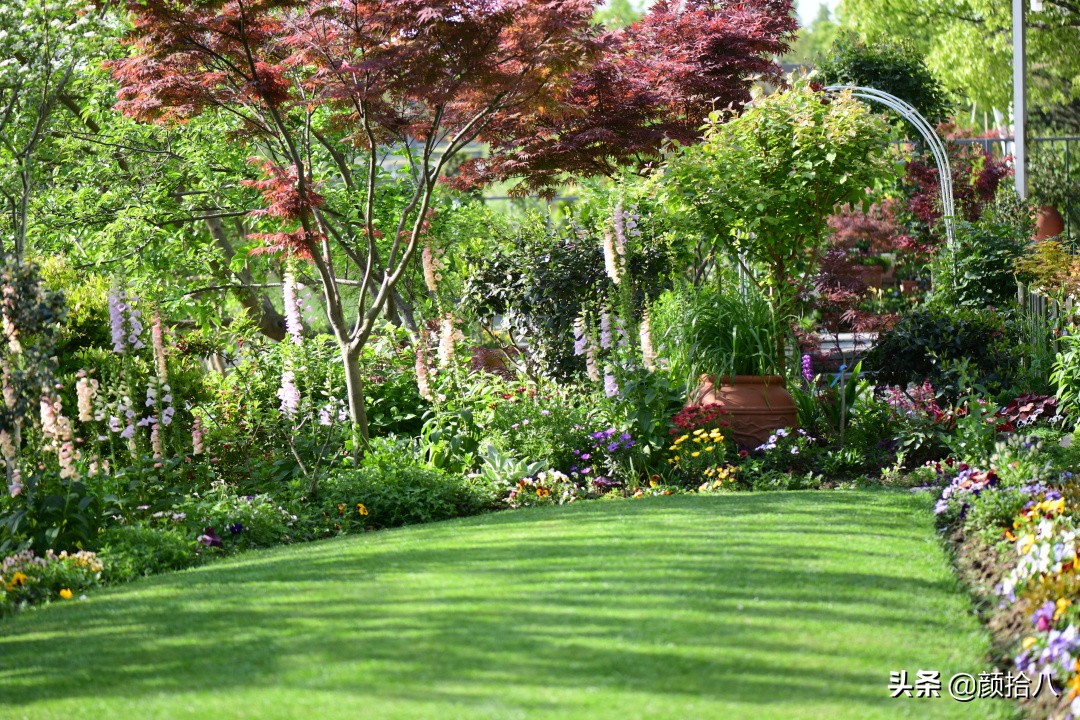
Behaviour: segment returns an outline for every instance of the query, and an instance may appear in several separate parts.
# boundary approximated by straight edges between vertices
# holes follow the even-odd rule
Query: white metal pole
[[[1016,191],[1020,197],[1026,199],[1028,194],[1027,161],[1027,137],[1026,48],[1025,0],[1013,0],[1012,16],[1013,20],[1012,38],[1013,42],[1013,112],[1014,134],[1014,174]]]

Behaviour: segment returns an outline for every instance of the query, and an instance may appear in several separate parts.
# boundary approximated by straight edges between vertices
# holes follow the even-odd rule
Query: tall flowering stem
[[[434,398],[430,384],[430,377],[428,363],[428,350],[426,333],[422,333],[420,338],[416,345],[415,366],[415,371],[418,390],[421,397],[431,402]]]
[[[95,400],[99,389],[99,382],[95,379],[87,377],[84,370],[80,370],[78,379],[76,383],[78,418],[79,422],[91,422],[97,419],[95,414],[94,407]]]
[[[152,345],[158,379],[163,384],[168,382],[168,374],[166,349],[164,339],[164,331],[160,317],[156,311],[153,316],[151,329]]]
[[[600,345],[602,349],[609,349],[613,346],[612,327],[612,322],[611,315],[606,309],[601,311],[600,316]]]
[[[299,391],[296,386],[294,373],[291,369],[283,371],[281,379],[281,384],[277,396],[281,402],[280,409],[289,419],[295,418],[299,409],[301,398]]]
[[[575,320],[573,328],[574,334],[574,353],[577,357],[587,353],[588,342],[586,319],[583,312]]]
[[[204,443],[202,423],[200,417],[196,416],[193,423],[192,436],[192,451],[193,455],[200,455],[204,453]]]
[[[646,310],[643,315],[639,328],[639,338],[643,364],[648,371],[655,371],[657,367],[656,356],[655,350],[652,342],[651,329],[651,322],[648,310]]]
[[[422,254],[422,265],[425,284],[428,290],[433,294],[437,293],[438,284],[442,278],[441,271],[445,266],[440,257],[444,252],[440,249],[433,246],[430,239],[423,249]]]
[[[301,345],[303,328],[300,309],[297,297],[297,285],[292,271],[286,271],[283,280],[283,289],[286,331],[294,345]]]
[[[111,334],[114,352],[121,354],[125,353],[128,349],[138,350],[146,346],[141,337],[144,327],[141,321],[142,314],[133,304],[134,298],[129,299],[123,290],[118,290],[109,295],[109,307]]]
[[[440,366],[446,367],[453,361],[455,350],[455,345],[461,334],[455,328],[453,315],[450,313],[445,313],[440,323],[440,330],[438,352]]]

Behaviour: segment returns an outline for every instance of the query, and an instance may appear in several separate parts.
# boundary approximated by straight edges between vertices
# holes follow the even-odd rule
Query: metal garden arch
[[[897,112],[914,127],[926,141],[931,150],[939,171],[942,205],[948,246],[951,252],[955,248],[954,221],[955,215],[951,169],[944,143],[929,123],[915,108],[905,101],[893,95],[876,89],[851,85],[831,85],[826,88],[827,91],[834,91],[850,90],[855,97],[878,102]]]

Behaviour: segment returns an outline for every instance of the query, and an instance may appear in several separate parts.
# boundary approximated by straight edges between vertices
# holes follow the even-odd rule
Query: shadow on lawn
[[[928,522],[916,521],[922,500],[852,503],[851,495],[782,494],[590,504],[548,512],[508,513],[479,522],[472,520],[271,551],[117,589],[84,605],[55,606],[0,624],[0,701],[18,705],[46,698],[123,696],[277,686],[345,692],[371,698],[486,705],[496,701],[526,711],[558,709],[556,697],[514,688],[611,688],[762,704],[882,701],[888,670],[879,647],[842,646],[845,638],[910,632],[949,633],[950,622],[927,620],[924,602],[951,594],[955,584],[882,565],[894,555],[867,548],[867,572],[851,572],[851,553],[867,542],[865,531],[916,558],[926,544]]]

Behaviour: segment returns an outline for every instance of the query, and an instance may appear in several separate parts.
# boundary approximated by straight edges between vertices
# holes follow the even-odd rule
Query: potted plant
[[[716,404],[724,405],[731,435],[737,444],[753,448],[759,445],[778,427],[794,427],[798,421],[796,407],[785,386],[775,354],[777,328],[769,302],[756,287],[741,287],[736,277],[728,276],[718,282],[695,286],[687,283],[662,295],[651,309],[653,333],[658,343],[659,354],[667,360],[673,376],[684,380],[691,390],[686,406]]]
[[[719,111],[710,115],[702,144],[680,148],[653,178],[669,211],[691,217],[708,237],[718,258],[741,271],[745,284],[756,288],[769,310],[771,353],[766,369],[780,379],[770,384],[781,386],[787,365],[791,320],[796,314],[800,296],[809,284],[828,237],[828,218],[840,203],[864,203],[867,189],[888,173],[888,130],[884,122],[848,93],[830,95],[813,88],[807,80],[796,80],[791,89],[764,97],[759,92],[738,118]],[[721,365],[704,369],[713,378],[727,371],[720,357],[713,358]],[[735,385],[745,376],[734,375]]]
[[[1036,216],[1035,240],[1043,240],[1059,236],[1065,232],[1065,224],[1061,209],[1068,207],[1070,197],[1080,191],[1080,177],[1072,178],[1067,172],[1063,161],[1051,149],[1040,153],[1031,159],[1031,199],[1038,208]]]
[[[828,219],[840,203],[861,204],[867,200],[867,189],[891,171],[887,160],[888,128],[870,109],[846,92],[832,95],[814,89],[807,80],[797,80],[791,89],[763,97],[758,95],[739,117],[731,118],[718,111],[711,115],[701,144],[682,148],[668,162],[661,175],[661,190],[668,193],[668,206],[693,215],[710,236],[716,251],[761,288],[773,313],[776,364],[782,372],[786,366],[787,326],[797,310],[798,299],[809,283],[829,236]]]

